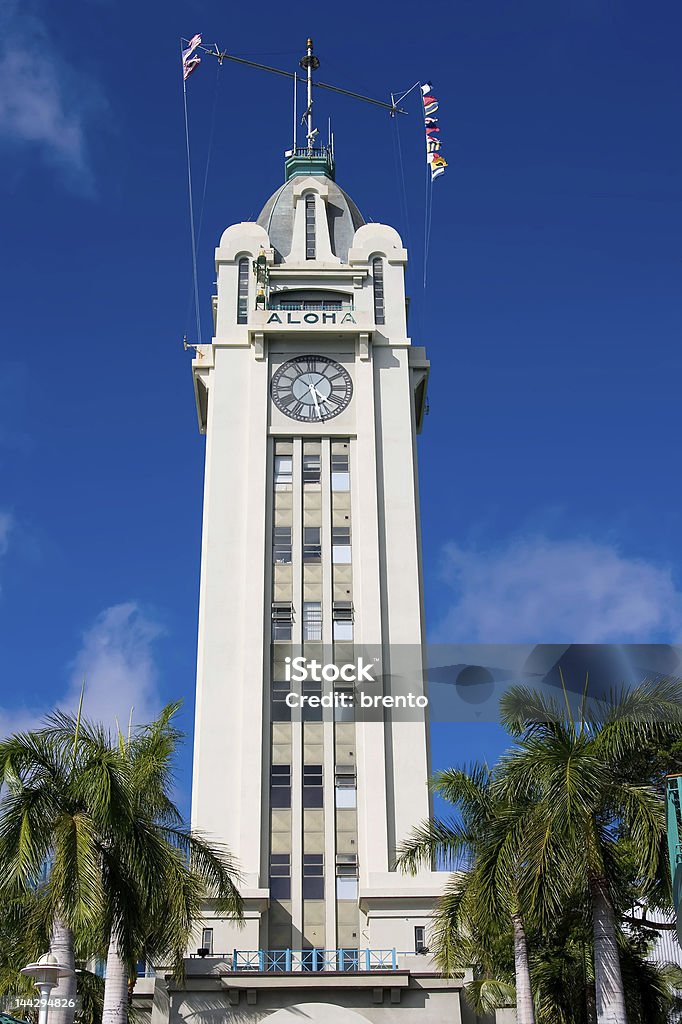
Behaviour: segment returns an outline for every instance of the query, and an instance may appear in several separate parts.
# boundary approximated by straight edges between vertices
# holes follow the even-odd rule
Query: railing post
[[[397,970],[397,953],[396,948],[393,948],[391,952],[392,952],[392,967],[393,971]]]
[[[265,968],[265,951],[259,948],[258,954],[259,972],[263,973]]]
[[[371,952],[369,948],[365,949],[365,968],[368,973],[371,969]]]
[[[339,972],[343,972],[345,967],[344,958],[344,949],[337,949],[336,953],[337,963],[337,968]]]
[[[237,954],[237,950],[233,948],[232,965],[232,969],[233,973],[237,973],[237,963],[238,959]]]
[[[287,972],[292,972],[292,952],[290,948],[287,948],[285,952],[285,968]]]

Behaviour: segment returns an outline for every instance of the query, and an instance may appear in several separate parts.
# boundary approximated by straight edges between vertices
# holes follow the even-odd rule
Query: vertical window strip
[[[238,290],[237,313],[237,324],[246,324],[248,319],[248,287],[249,261],[246,257],[239,260],[238,269]]]
[[[306,236],[306,259],[315,259],[316,255],[315,218],[315,198],[314,194],[307,194],[305,197],[305,214]]]
[[[383,261],[380,257],[372,260],[372,267],[374,294],[374,309],[375,323],[379,325],[385,324],[384,284],[383,273]]]

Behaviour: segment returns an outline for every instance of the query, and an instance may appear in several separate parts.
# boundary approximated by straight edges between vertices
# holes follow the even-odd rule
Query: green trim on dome
[[[285,181],[289,181],[292,177],[302,175],[325,176],[335,181],[335,166],[333,157],[328,147],[310,150],[304,149],[297,149],[289,154],[285,162]]]

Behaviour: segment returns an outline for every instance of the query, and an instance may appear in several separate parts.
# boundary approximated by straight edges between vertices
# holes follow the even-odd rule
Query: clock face
[[[287,416],[298,421],[309,422],[323,421],[335,417],[347,407],[352,397],[353,387],[351,377],[343,366],[323,355],[297,356],[278,367],[272,379],[271,392],[273,402]]]

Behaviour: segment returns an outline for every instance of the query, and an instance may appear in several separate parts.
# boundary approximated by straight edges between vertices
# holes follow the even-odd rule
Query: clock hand
[[[318,395],[317,390],[311,382],[308,386],[312,395],[317,412],[318,418],[322,420],[322,417],[318,401]]]

